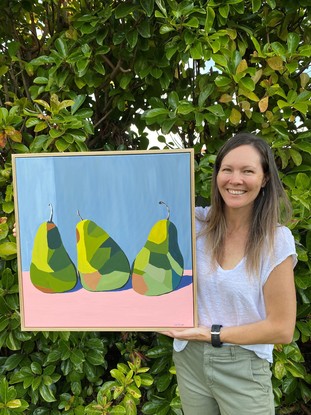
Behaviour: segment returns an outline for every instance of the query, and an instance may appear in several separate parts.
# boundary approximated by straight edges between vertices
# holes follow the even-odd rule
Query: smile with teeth
[[[228,192],[233,195],[241,195],[247,192],[245,190],[241,190],[227,189]]]

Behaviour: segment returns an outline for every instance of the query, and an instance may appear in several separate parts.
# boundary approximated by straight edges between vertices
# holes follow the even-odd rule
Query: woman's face
[[[266,182],[261,162],[260,155],[256,148],[250,145],[242,145],[228,152],[223,159],[217,176],[217,186],[227,208],[240,209],[251,208],[262,187],[264,187]]]

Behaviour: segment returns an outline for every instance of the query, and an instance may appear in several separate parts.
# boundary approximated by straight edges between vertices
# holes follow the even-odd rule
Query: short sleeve
[[[263,284],[267,281],[268,277],[275,267],[282,263],[285,259],[291,256],[292,257],[293,269],[297,263],[297,255],[295,245],[295,241],[290,229],[284,226],[278,226],[275,234],[274,251],[272,254],[265,256],[263,267]]]
[[[207,215],[209,208],[210,207],[205,207],[197,206],[199,207],[195,207],[195,215],[196,229],[196,233],[199,233],[203,228],[206,223]]]

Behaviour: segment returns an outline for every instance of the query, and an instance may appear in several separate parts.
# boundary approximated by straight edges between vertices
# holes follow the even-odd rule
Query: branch
[[[113,79],[118,71],[120,71],[124,73],[131,72],[131,69],[125,69],[121,67],[121,64],[122,62],[120,58],[116,66],[113,65],[109,58],[105,55],[103,55],[103,58],[108,65],[112,68],[112,72],[111,73],[110,78]]]
[[[113,110],[113,108],[112,108],[107,112],[106,112],[104,116],[94,125],[94,128],[98,127],[98,125],[102,123],[110,114]]]

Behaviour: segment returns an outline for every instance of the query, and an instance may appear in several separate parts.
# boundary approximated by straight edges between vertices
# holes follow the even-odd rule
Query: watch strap
[[[220,340],[220,332],[222,325],[212,325],[211,330],[211,343],[213,347],[220,347],[222,346],[222,342]]]

